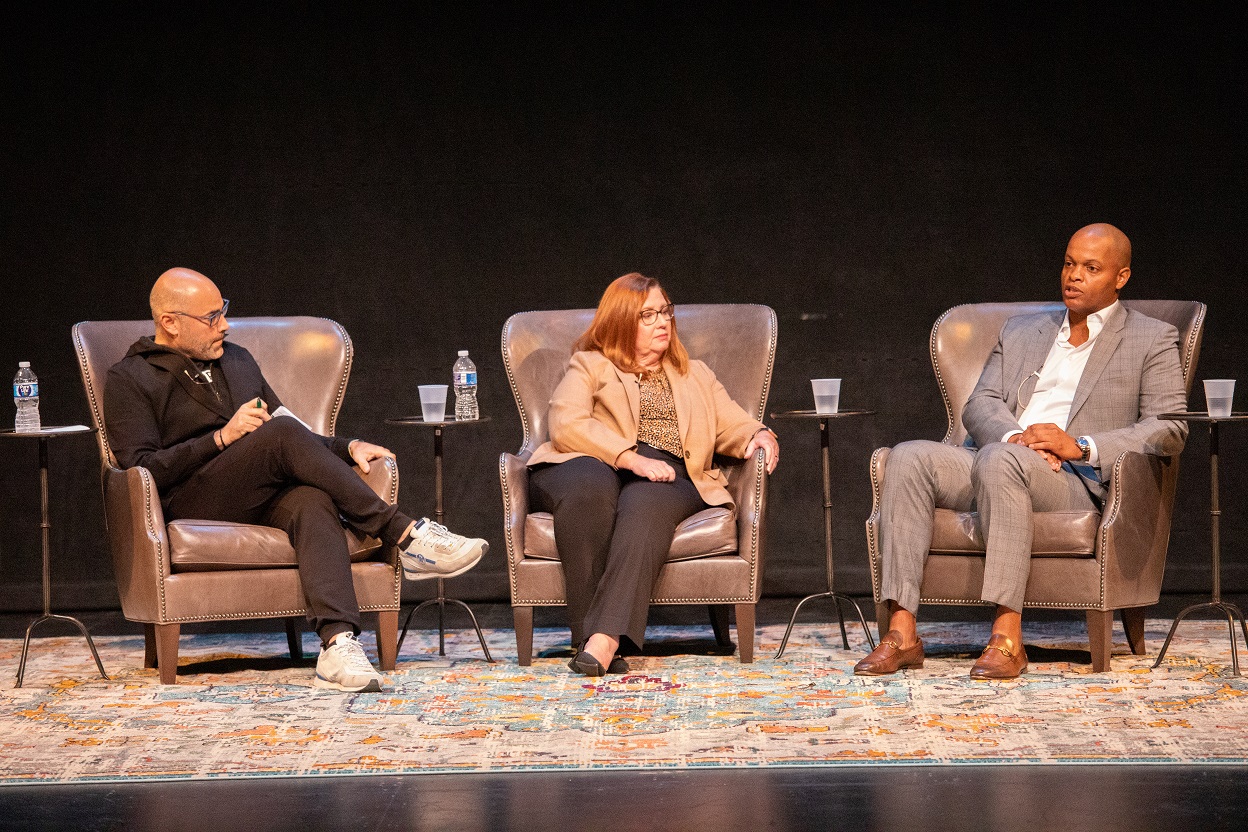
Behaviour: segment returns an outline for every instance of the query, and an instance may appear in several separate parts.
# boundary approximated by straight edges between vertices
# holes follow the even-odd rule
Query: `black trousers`
[[[625,470],[617,470],[593,457],[580,457],[561,463],[536,466],[529,474],[530,510],[552,512],[557,546],[564,571],[573,644],[581,645],[594,632],[629,638],[639,649],[643,644],[649,604],[655,581],[670,549],[676,527],[682,520],[707,507],[689,478],[682,459],[641,443],[636,453],[670,463],[678,475],[674,482],[652,482]]]
[[[311,624],[325,642],[340,632],[360,632],[360,610],[351,577],[349,549],[343,531],[343,520],[363,533],[379,538],[388,545],[395,545],[412,520],[376,495],[346,461],[334,454],[323,441],[294,418],[275,417],[232,444],[171,491],[165,508],[167,519],[195,518],[271,526],[286,531],[296,552],[299,575],[306,598]]]

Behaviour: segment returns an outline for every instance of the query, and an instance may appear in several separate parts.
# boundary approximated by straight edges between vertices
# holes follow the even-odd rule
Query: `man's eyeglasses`
[[[223,299],[223,305],[220,309],[203,316],[193,315],[182,312],[170,312],[173,314],[194,319],[199,321],[212,328],[216,328],[221,320],[227,313],[229,305],[229,300]]]
[[[639,313],[639,317],[642,323],[646,325],[651,325],[655,323],[659,315],[662,315],[666,320],[671,321],[674,317],[674,306],[670,304],[658,310],[644,309]]]

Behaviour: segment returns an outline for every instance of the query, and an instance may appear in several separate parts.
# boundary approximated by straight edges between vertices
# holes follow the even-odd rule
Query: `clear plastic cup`
[[[1203,382],[1205,391],[1207,410],[1210,416],[1214,418],[1227,418],[1231,416],[1235,379],[1207,379]]]
[[[418,385],[421,403],[422,415],[425,422],[440,422],[445,421],[445,416],[448,388],[446,384]]]
[[[841,379],[837,378],[830,379],[811,379],[815,403],[816,414],[827,415],[838,413]]]

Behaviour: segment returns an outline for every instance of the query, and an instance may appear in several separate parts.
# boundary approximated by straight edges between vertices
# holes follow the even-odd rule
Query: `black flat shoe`
[[[607,671],[594,656],[587,651],[579,651],[576,656],[569,661],[568,666],[570,669],[583,675],[593,677],[600,677],[605,675]],[[615,661],[613,661],[611,666],[615,666]]]

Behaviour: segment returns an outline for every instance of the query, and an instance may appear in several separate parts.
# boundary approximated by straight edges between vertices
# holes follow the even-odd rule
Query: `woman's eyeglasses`
[[[651,325],[655,323],[659,315],[662,315],[666,320],[671,321],[674,317],[674,306],[670,304],[658,310],[644,309],[639,313],[639,317],[642,323],[646,325]]]

